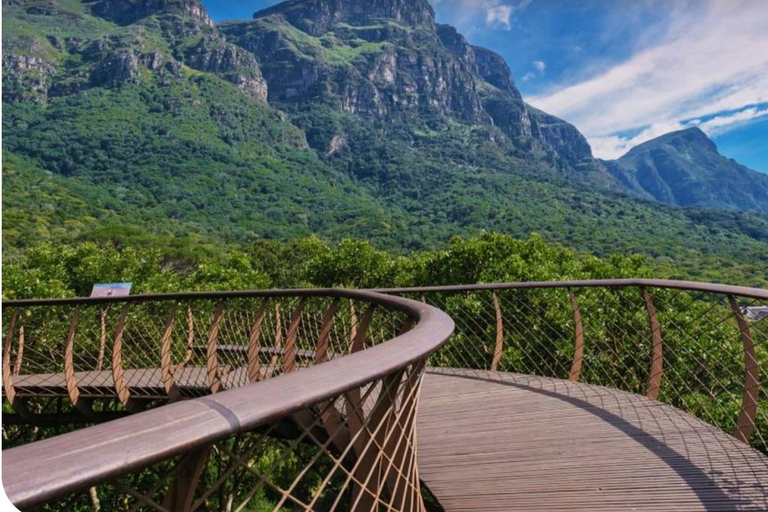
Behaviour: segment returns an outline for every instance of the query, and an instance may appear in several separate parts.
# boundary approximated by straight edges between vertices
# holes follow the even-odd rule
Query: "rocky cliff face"
[[[33,6],[13,0],[6,0],[4,7],[13,19],[3,39],[4,100],[44,102],[53,97],[93,87],[115,87],[122,84],[182,77],[185,68],[213,73],[235,84],[252,98],[265,101],[267,96],[266,84],[254,55],[228,42],[215,26],[205,10],[197,0],[101,0],[91,3],[59,5],[56,1],[33,2]],[[62,28],[54,35],[40,28],[60,24]],[[24,16],[16,16],[23,9]]]
[[[531,130],[535,137],[546,142],[549,146],[559,157],[572,165],[582,167],[595,165],[591,148],[586,138],[579,132],[577,128],[563,120],[530,106],[526,105],[531,121]]]
[[[175,14],[192,18],[200,21],[209,27],[213,27],[214,23],[202,5],[195,0],[99,0],[92,5],[92,11],[95,15],[121,25],[129,25],[153,15]]]
[[[617,161],[607,163],[608,169],[625,188],[638,196],[651,198],[672,205],[744,210],[768,212],[768,176],[751,170],[721,155],[716,146],[699,128],[691,128],[662,136],[635,147]]]
[[[508,94],[514,99],[522,99],[520,94],[515,85],[510,68],[504,59],[498,54],[490,50],[473,45],[472,49],[475,55],[477,72],[485,81],[502,91]]]
[[[179,62],[196,70],[214,73],[237,85],[248,95],[259,100],[266,100],[267,94],[266,85],[255,57],[241,48],[226,41],[198,0],[102,0],[93,5],[92,10],[94,14],[121,25],[139,24],[143,26],[159,29],[172,50],[172,57]]]
[[[445,133],[454,138],[440,144],[490,144],[499,152],[560,173],[577,172],[581,183],[618,190],[676,205],[711,206],[768,211],[766,178],[721,157],[712,143],[698,130],[687,131],[641,146],[616,162],[597,162],[585,137],[571,124],[525,104],[505,60],[493,51],[472,45],[455,28],[435,23],[434,13],[427,0],[293,0],[256,13],[251,21],[214,25],[199,0],[97,0],[78,2],[4,0],[3,6],[11,22],[4,24],[3,53],[3,101],[41,103],[93,87],[107,87],[154,82],[163,84],[208,72],[234,84],[246,95],[259,101],[268,101],[292,115],[319,153],[330,156],[361,143],[352,131],[397,133],[405,147],[412,145],[416,132],[438,138]],[[345,115],[355,118],[366,127],[351,128],[338,120]]]
[[[286,2],[256,14],[253,22],[226,24],[220,27],[229,39],[257,56],[270,89],[270,100],[279,103],[331,103],[344,112],[356,115],[363,119],[385,122],[398,122],[422,115],[448,115],[470,122],[488,122],[476,92],[472,64],[456,58],[440,41],[434,21],[434,13],[426,1],[377,0],[373,2],[350,0],[318,1]]]
[[[371,26],[381,23],[393,22],[412,28],[434,29],[434,12],[427,0],[294,0],[279,4],[273,7],[257,12],[253,18],[265,18],[275,14],[283,16],[292,25],[306,33],[315,36],[321,36],[340,23],[345,23],[356,26]]]
[[[498,128],[518,151],[529,155],[555,153],[558,165],[566,170],[584,167],[584,159],[591,159],[591,152],[583,137],[567,123],[529,108],[524,102],[502,57],[487,49],[472,46],[454,27],[435,24],[433,10],[426,1],[384,0],[298,0],[283,3],[256,13],[253,21],[223,24],[220,28],[227,38],[256,56],[269,86],[269,100],[279,105],[328,103],[341,111],[384,125],[432,123],[441,118],[469,124]]]
[[[18,101],[28,101],[36,103],[43,103],[47,101],[48,93],[52,83],[52,78],[57,69],[57,64],[41,55],[31,55],[11,54],[3,52],[2,64],[3,68],[3,101],[13,102]],[[35,49],[33,45],[30,49],[33,53]]]
[[[514,83],[510,68],[501,56],[489,50],[479,47],[473,47],[476,65],[476,71],[483,80],[492,87],[481,89],[484,107],[496,124],[520,144],[524,144],[533,137],[540,142],[546,142],[540,137],[535,137],[533,131],[528,107],[524,103],[521,95]]]

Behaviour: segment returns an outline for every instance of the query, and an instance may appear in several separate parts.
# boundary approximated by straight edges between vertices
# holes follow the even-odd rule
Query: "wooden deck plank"
[[[14,383],[19,397],[34,396],[67,396],[66,378],[64,373],[51,373],[49,374],[21,375],[14,377]],[[163,381],[162,371],[158,369],[125,369],[124,378],[130,391],[138,397],[149,397],[159,399],[168,398]],[[111,371],[74,372],[76,380],[81,391],[81,396],[107,398],[117,396]],[[177,386],[182,392],[198,396],[210,394],[210,390],[206,367],[189,367],[178,371],[173,375]],[[222,379],[222,390],[233,389],[248,384],[249,380],[246,366],[232,369],[227,368]],[[262,366],[259,373],[263,376],[280,368],[271,366]]]
[[[638,395],[574,382],[505,373],[446,369],[427,372],[420,401],[418,440],[420,476],[448,512],[466,511],[609,510],[703,510],[707,511],[768,510],[768,459],[724,432],[674,408]],[[129,387],[140,396],[165,397],[161,371],[151,369],[125,370]],[[14,381],[22,392],[67,394],[63,374],[17,376]],[[115,392],[110,371],[76,373],[84,391],[102,396]],[[189,367],[177,373],[178,384],[188,393],[209,394],[205,368]],[[225,389],[246,378],[245,368],[235,368],[224,379]]]
[[[638,395],[566,381],[494,372],[435,370],[425,376],[419,412],[419,474],[447,512],[469,511],[604,510],[693,510],[768,510],[768,458],[727,434],[679,410]]]

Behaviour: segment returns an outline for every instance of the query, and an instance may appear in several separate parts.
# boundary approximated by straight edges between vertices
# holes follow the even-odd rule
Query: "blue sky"
[[[715,140],[722,153],[752,168],[768,173],[768,0],[432,0],[439,22],[453,24],[474,44],[489,48],[505,56],[525,100],[576,125],[588,138],[597,157],[616,158],[635,145],[662,134],[689,126],[699,126]],[[202,0],[215,20],[250,18],[256,10],[275,4],[278,0]]]

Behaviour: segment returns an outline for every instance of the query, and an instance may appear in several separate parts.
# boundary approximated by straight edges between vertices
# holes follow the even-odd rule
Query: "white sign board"
[[[132,287],[132,283],[128,282],[129,283],[105,283],[95,284],[92,290],[91,297],[121,297],[128,296]]]

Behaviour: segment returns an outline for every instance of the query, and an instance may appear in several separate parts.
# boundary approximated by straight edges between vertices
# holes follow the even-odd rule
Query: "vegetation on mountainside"
[[[341,91],[358,71],[354,66],[389,49],[409,50],[390,41],[368,41],[363,32],[400,35],[410,44],[421,36],[394,22],[362,26],[339,23],[321,37],[310,36],[276,15],[254,21],[255,28],[284,37],[290,67],[309,62],[334,69],[327,96],[310,101],[263,103],[244,93],[237,80],[260,76],[221,38],[195,33],[201,23],[176,14],[172,24],[157,14],[124,26],[90,15],[85,2],[58,0],[54,15],[30,14],[21,2],[4,8],[4,53],[21,58],[18,73],[5,74],[3,172],[3,299],[87,296],[96,282],[133,281],[133,294],[186,291],[321,287],[369,288],[523,281],[547,281],[633,277],[672,277],[768,287],[768,215],[675,208],[598,189],[585,174],[561,168],[553,150],[533,150],[531,140],[507,138],[498,126],[470,123],[426,109],[418,115],[391,115],[396,122],[365,120],[340,110]],[[665,333],[665,386],[662,398],[721,427],[730,429],[739,399],[742,347],[731,324],[708,325],[702,318],[722,318],[730,313],[702,300],[691,305],[684,294],[660,292],[654,297],[665,320],[677,330]],[[579,299],[585,311],[600,311],[584,320],[595,359],[585,364],[584,381],[639,392],[646,382],[647,360],[647,314],[636,289],[625,292],[584,292]],[[497,294],[514,306],[504,312],[530,329],[524,340],[508,340],[499,369],[537,373],[569,367],[572,347],[572,311],[560,291],[528,293],[522,301],[510,291]],[[441,307],[461,323],[478,325],[479,312],[493,311],[489,295],[447,297]],[[472,343],[478,369],[486,367],[494,324],[489,322],[472,335],[458,330],[451,347]],[[688,370],[702,368],[692,347],[723,363],[726,372],[714,382]],[[476,77],[469,81],[486,101],[508,101],[501,90]],[[200,61],[233,64],[228,70],[194,68],[189,57],[201,54]],[[259,493],[249,510],[271,510],[270,497]],[[284,459],[279,470],[287,479],[296,460]],[[464,364],[442,352],[436,357],[447,366]],[[273,464],[278,452],[272,450],[255,464]],[[709,393],[717,386],[728,389],[713,400]],[[765,345],[765,332],[756,330],[756,342]],[[768,438],[768,425],[759,424],[761,437]]]
[[[172,256],[221,258],[231,250],[245,250],[257,240],[295,240],[314,235],[333,243],[345,238],[364,239],[394,255],[444,248],[452,236],[474,236],[485,230],[526,238],[536,231],[546,240],[599,256],[615,253],[647,255],[656,275],[765,284],[768,261],[768,218],[760,215],[677,209],[583,187],[578,173],[557,171],[552,161],[531,159],[525,148],[505,143],[497,126],[464,124],[448,116],[423,113],[407,122],[384,124],[359,119],[324,101],[278,105],[285,113],[251,98],[216,73],[181,65],[177,73],[141,63],[184,55],[199,43],[194,22],[168,25],[160,13],[122,26],[91,15],[83,2],[68,0],[55,3],[52,15],[30,14],[23,5],[10,5],[5,13],[3,45],[9,58],[27,53],[50,64],[26,69],[37,74],[38,95],[14,97],[4,103],[3,204],[5,219],[3,259],[18,262],[29,248],[45,242],[75,245],[88,241],[147,249],[155,247]],[[279,18],[268,17],[258,23],[273,23],[275,31],[298,31],[308,46],[321,46],[330,60],[361,58],[356,34],[370,30],[391,33],[407,32],[407,28],[393,23],[364,27],[341,24],[320,39],[291,28]],[[138,58],[138,70],[119,83],[103,82],[100,65],[131,62]],[[209,54],[214,59],[222,41],[214,38]],[[174,39],[167,32],[179,29],[188,36]]]
[[[94,283],[130,281],[134,283],[132,294],[190,291],[242,290],[273,288],[327,287],[374,288],[491,282],[538,281],[650,276],[650,270],[644,257],[615,255],[603,258],[579,254],[556,245],[546,244],[537,234],[526,240],[519,240],[507,235],[486,233],[478,237],[452,239],[446,250],[417,252],[407,256],[395,256],[377,249],[370,242],[345,239],[333,246],[314,237],[288,242],[262,241],[221,254],[211,248],[194,253],[173,254],[151,246],[108,246],[87,242],[74,246],[43,244],[29,249],[19,261],[5,264],[3,271],[3,299],[88,296]]]
[[[514,157],[499,156],[495,146],[477,141],[459,125],[435,135],[409,135],[406,130],[383,137],[379,132],[345,116],[297,115],[309,138],[320,140],[339,128],[349,135],[350,144],[324,159],[304,147],[302,133],[269,108],[247,100],[230,85],[213,77],[200,76],[169,88],[125,86],[57,99],[47,106],[7,104],[3,121],[6,135],[4,167],[5,257],[16,257],[24,248],[47,240],[74,243],[85,240],[157,238],[159,245],[183,245],[185,238],[222,246],[246,244],[258,239],[296,239],[314,234],[336,242],[345,236],[371,240],[376,246],[395,252],[440,248],[453,235],[473,235],[484,229],[525,237],[537,230],[545,239],[597,254],[648,253],[661,275],[759,284],[764,282],[768,246],[760,226],[768,223],[761,215],[747,214],[708,215],[564,186],[555,178],[530,179],[537,169]],[[520,172],[510,173],[504,165],[515,166]]]

